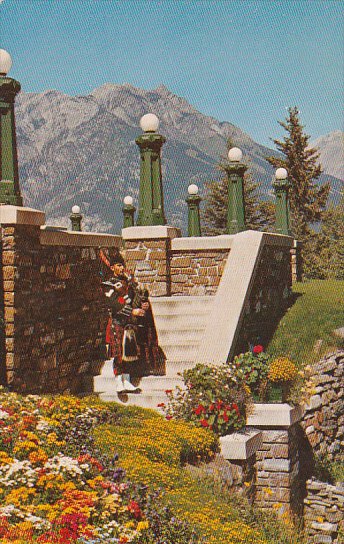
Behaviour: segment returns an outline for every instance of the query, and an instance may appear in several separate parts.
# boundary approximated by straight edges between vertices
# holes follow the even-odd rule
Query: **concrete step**
[[[206,327],[207,314],[197,315],[191,315],[185,314],[175,315],[171,315],[159,316],[154,316],[155,325],[160,335],[162,331],[171,330],[200,330],[204,331]]]
[[[208,315],[213,303],[212,297],[178,297],[184,299],[182,302],[175,301],[172,296],[170,299],[166,299],[162,303],[159,299],[158,303],[151,301],[152,303],[153,313],[156,319],[167,316],[174,315],[172,316],[187,315]],[[209,298],[211,302],[207,302]]]
[[[164,350],[164,346],[194,343],[194,344],[198,346],[204,332],[204,328],[200,329],[187,329],[189,330],[175,328],[177,329],[159,330],[158,336],[160,345]]]
[[[157,405],[162,403],[166,403],[166,395],[161,395],[160,397],[152,395],[133,394],[127,395],[122,395],[118,396],[117,393],[107,394],[100,394],[99,396],[103,401],[110,402],[116,402],[123,405],[132,406],[137,406],[142,408],[151,409],[163,414],[163,409]]]
[[[199,344],[194,342],[179,344],[178,343],[161,345],[161,347],[165,355],[167,360],[171,362],[180,362],[181,360],[187,362],[195,362]]]

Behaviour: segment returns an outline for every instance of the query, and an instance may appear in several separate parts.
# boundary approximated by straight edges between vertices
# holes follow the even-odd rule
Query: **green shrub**
[[[249,399],[249,395],[242,382],[233,375],[232,369],[228,365],[210,366],[199,364],[183,373],[185,389],[177,388],[176,392],[168,391],[168,402],[164,409],[168,418],[184,420],[191,422],[198,426],[208,428],[217,434],[223,436],[244,427],[246,422],[246,410]]]
[[[269,370],[269,366],[270,358],[268,354],[264,352],[262,346],[255,346],[252,352],[243,353],[235,357],[232,363],[229,365],[233,375],[239,381],[243,383],[250,388],[251,392],[256,395],[262,400],[265,400],[267,392],[267,378]]]

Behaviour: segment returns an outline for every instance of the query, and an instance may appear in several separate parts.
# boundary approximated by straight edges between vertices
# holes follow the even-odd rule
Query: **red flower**
[[[194,409],[194,411],[196,415],[200,415],[201,413],[205,413],[206,411],[205,407],[201,404],[199,405],[198,406],[198,407]]]
[[[118,297],[118,302],[123,305],[125,305],[125,301],[126,302],[124,298],[122,297]]]
[[[213,411],[215,409],[215,405],[212,403],[209,407],[209,411]]]
[[[253,353],[256,354],[262,353],[264,350],[263,346],[261,345],[257,345],[253,347]]]
[[[239,417],[240,414],[239,409],[237,404],[235,402],[234,404],[233,402],[232,407],[236,412]]]
[[[165,403],[161,402],[162,403],[157,404],[157,407],[165,407]]]
[[[166,420],[171,420],[172,418],[172,416],[171,415],[167,415],[166,418]]]
[[[227,412],[224,412],[222,416],[224,421],[227,422],[229,421],[229,416],[228,418]]]
[[[209,427],[209,423],[208,422],[206,419],[202,419],[200,422],[201,425],[206,428],[207,427]]]
[[[142,517],[142,513],[139,505],[136,501],[132,500],[131,500],[128,505],[128,509],[133,515],[135,519],[141,519]]]
[[[166,390],[165,391],[166,396],[167,395],[172,394],[172,390],[170,389]]]

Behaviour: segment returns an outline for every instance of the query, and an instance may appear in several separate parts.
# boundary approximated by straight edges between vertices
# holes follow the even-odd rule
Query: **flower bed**
[[[117,466],[117,455],[105,456],[95,447],[91,431],[97,424],[117,422],[116,412],[90,398],[84,401],[71,397],[57,397],[52,399],[35,396],[22,397],[9,393],[0,393],[0,538],[2,543],[28,544],[32,542],[43,544],[100,544],[105,542],[116,544],[152,544],[162,542],[156,537],[157,533],[168,542],[181,544],[202,542],[189,525],[175,518],[170,511],[159,507],[159,498],[154,494],[154,501],[145,487],[135,485],[123,479],[124,470]]]

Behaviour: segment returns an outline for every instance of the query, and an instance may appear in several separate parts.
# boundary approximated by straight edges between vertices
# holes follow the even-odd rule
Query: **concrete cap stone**
[[[253,413],[247,417],[247,425],[261,428],[288,427],[299,421],[302,417],[303,413],[301,406],[291,406],[285,403],[283,404],[255,404]]]
[[[155,225],[151,226],[136,226],[124,228],[122,230],[122,236],[123,240],[158,239],[162,239],[167,238],[172,239],[178,237],[180,237],[181,233],[180,229],[175,227],[164,225]]]
[[[258,430],[251,429],[244,432],[239,432],[220,437],[221,455],[228,460],[245,460],[251,457],[256,451],[262,447],[262,433]]]
[[[42,245],[63,246],[96,247],[94,248],[103,247],[114,247],[119,248],[121,245],[121,237],[117,235],[106,234],[102,233],[84,232],[77,231],[55,230],[48,230],[43,227],[40,234],[40,241]]]
[[[226,249],[230,249],[232,245],[233,235],[223,235],[221,236],[197,237],[189,237],[175,238],[172,242],[172,250],[205,250]]]
[[[8,205],[0,205],[0,224],[9,224],[32,225],[42,226],[45,222],[45,213],[41,211],[30,208],[18,206]]]

